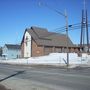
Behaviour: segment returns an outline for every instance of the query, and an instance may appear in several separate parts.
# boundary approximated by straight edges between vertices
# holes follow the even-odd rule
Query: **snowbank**
[[[0,60],[1,63],[5,63],[16,64],[47,64],[45,65],[49,64],[47,65],[56,64],[67,64],[67,53],[52,53],[46,56],[34,57],[33,57],[26,59],[21,59],[7,60]],[[86,54],[82,54],[82,57],[77,57],[79,56],[75,53],[69,53],[69,64],[87,64],[88,62],[89,60],[90,62],[90,56],[89,56]]]

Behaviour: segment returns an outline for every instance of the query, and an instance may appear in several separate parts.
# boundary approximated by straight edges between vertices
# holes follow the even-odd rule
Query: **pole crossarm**
[[[53,8],[44,3],[44,4],[40,2],[39,1],[39,6],[42,5],[45,7],[46,7],[51,10],[59,14],[60,15],[64,16],[65,17],[66,27],[66,42],[67,54],[67,69],[69,65],[69,60],[68,47],[68,17],[65,9],[65,13],[62,13],[56,9]]]
[[[63,13],[62,13],[56,9],[49,6],[45,3],[39,2],[39,6],[43,6],[46,7],[51,10],[59,14],[60,15],[65,16],[63,17],[68,17]]]

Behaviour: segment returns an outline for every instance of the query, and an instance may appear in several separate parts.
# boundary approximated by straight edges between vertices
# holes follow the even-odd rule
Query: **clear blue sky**
[[[2,46],[7,43],[13,43],[11,44],[19,43],[21,42],[23,35],[24,32],[26,28],[30,28],[32,26],[37,26],[46,28],[50,31],[52,31],[56,28],[58,28],[64,26],[65,26],[65,19],[64,17],[49,9],[45,7],[37,5],[39,1],[48,4],[48,6],[52,7],[63,13],[66,8],[68,15],[68,22],[69,24],[73,24],[80,23],[81,21],[81,17],[83,6],[83,0],[0,0],[0,46]],[[70,37],[74,44],[75,43],[79,43],[80,37],[80,30],[73,30],[75,31],[70,31],[69,34]],[[86,7],[88,11],[88,19],[90,22],[90,0],[86,0]],[[90,31],[89,34],[90,36]]]

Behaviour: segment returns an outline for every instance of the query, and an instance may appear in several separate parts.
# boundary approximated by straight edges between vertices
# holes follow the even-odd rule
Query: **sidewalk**
[[[41,83],[35,81],[35,82],[30,80],[17,78],[13,77],[8,79],[7,79],[1,82],[0,81],[1,86],[0,84],[0,90],[53,90],[52,87],[51,85],[51,87],[47,85],[45,85]],[[0,75],[0,78],[6,77],[6,75]],[[55,88],[54,90],[56,90]],[[59,90],[59,89],[58,88],[58,90]]]
[[[31,80],[23,79],[13,77],[11,78],[10,78],[6,80],[1,82],[1,84],[5,86],[7,88],[11,88],[9,89],[0,89],[1,90],[71,90],[69,89],[68,89],[62,86],[59,87],[54,85],[55,86],[48,84],[39,82]]]

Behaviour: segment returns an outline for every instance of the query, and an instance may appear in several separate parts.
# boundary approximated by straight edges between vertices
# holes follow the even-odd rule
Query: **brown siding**
[[[43,46],[38,46],[32,38],[32,46],[31,44],[32,48],[31,46],[32,50],[31,48],[32,52],[31,50],[32,55],[30,56],[34,57],[38,56],[47,55],[50,53],[57,52],[62,53],[63,52],[67,52],[67,48],[63,47],[57,47]],[[79,52],[79,48],[76,48],[72,47],[74,48],[69,48],[69,52],[77,52],[78,53]],[[24,56],[24,43],[22,43],[21,48],[21,55],[23,59]]]
[[[37,43],[36,45],[35,41],[32,40],[32,57],[39,56],[45,55],[44,54],[44,50],[43,46],[37,46]]]
[[[79,51],[79,49],[77,48],[75,48],[75,52],[78,53]]]
[[[55,50],[55,52],[61,53],[62,52],[62,48],[60,47],[56,47]]]
[[[70,48],[70,51],[71,53],[74,52],[74,48]]]
[[[48,54],[53,52],[54,48],[49,46],[45,46],[44,49],[44,54],[47,55],[48,55]]]

